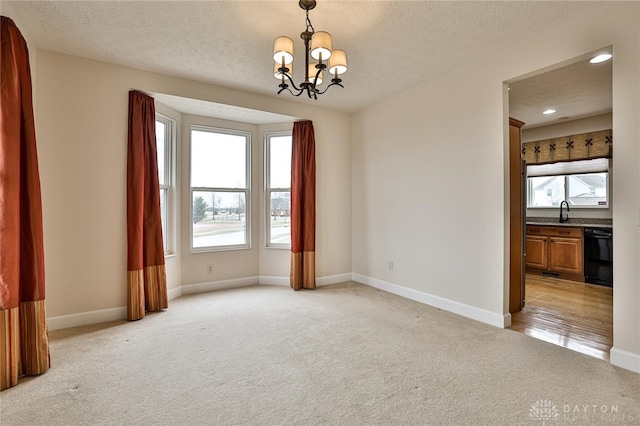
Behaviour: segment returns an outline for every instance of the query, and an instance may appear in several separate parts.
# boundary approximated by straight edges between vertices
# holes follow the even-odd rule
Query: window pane
[[[528,178],[528,188],[529,192],[528,197],[528,207],[557,207],[565,199],[564,176],[556,176],[552,177],[534,177]]]
[[[161,216],[163,239],[164,249],[166,253],[168,250],[167,226],[167,188],[160,188],[160,198]]]
[[[191,187],[225,188],[246,188],[246,159],[247,137],[242,135],[233,135],[208,131],[191,130]]]
[[[156,144],[157,150],[158,172],[159,184],[165,184],[165,144],[166,124],[160,121],[156,121]]]
[[[270,174],[269,181],[270,188],[289,188],[291,184],[291,136],[274,136],[269,139],[270,148],[269,169]]]
[[[271,192],[270,201],[270,244],[290,244],[291,239],[290,216],[290,192]]]
[[[607,206],[607,177],[608,173],[591,173],[589,174],[580,174],[568,176],[568,190],[569,196],[568,201],[571,206]]]
[[[192,200],[193,237],[192,244],[193,248],[241,245],[247,244],[246,201],[246,196],[244,192],[224,192],[202,191],[193,191]]]

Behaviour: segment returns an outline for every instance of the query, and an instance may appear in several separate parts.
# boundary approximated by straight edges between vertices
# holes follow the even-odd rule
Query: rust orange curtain
[[[294,122],[292,137],[291,207],[291,260],[290,285],[294,290],[315,288],[315,222],[316,202],[315,198],[316,180],[315,145],[314,127],[311,121]]]
[[[20,376],[41,374],[50,368],[49,347],[45,308],[45,286],[41,195],[34,121],[31,77],[27,44],[19,30],[11,19],[2,16],[0,26],[1,53],[0,60],[1,100],[0,107],[1,127],[0,156],[0,367],[0,388],[4,389],[16,385]]]
[[[127,320],[137,320],[144,317],[146,311],[158,311],[168,307],[167,289],[161,217],[155,129],[155,106],[153,98],[139,91],[129,91],[129,119],[127,173],[127,229],[128,245],[127,300]]]

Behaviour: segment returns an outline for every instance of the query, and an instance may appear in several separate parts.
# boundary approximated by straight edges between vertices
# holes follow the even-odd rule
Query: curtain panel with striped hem
[[[290,285],[294,290],[315,288],[315,229],[316,199],[315,195],[316,187],[315,139],[313,125],[311,121],[294,122],[292,137],[291,205],[291,260]]]
[[[168,301],[161,216],[155,129],[155,106],[153,98],[139,91],[129,91],[129,119],[127,173],[127,235],[128,241],[127,282],[127,317],[129,321],[142,319],[147,311],[158,311],[168,307]]]
[[[3,15],[0,19],[0,84],[1,88],[0,121],[0,254],[0,390],[17,385],[20,376],[42,374],[50,368],[50,358],[45,306],[45,287],[42,206],[33,109],[32,86],[28,51],[26,41],[13,21]]]

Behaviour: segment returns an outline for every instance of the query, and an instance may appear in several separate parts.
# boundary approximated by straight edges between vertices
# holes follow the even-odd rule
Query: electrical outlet
[[[388,264],[388,269],[391,271],[395,270],[394,269],[394,263],[393,261],[389,261]]]
[[[213,272],[213,266],[212,264],[208,264],[207,267],[207,274],[212,274]]]

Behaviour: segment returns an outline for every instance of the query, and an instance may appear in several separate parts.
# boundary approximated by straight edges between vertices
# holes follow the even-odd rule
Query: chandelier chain
[[[310,31],[312,34],[315,33],[314,27],[313,26],[310,20],[309,15],[309,11],[307,8],[306,13],[306,30],[308,33],[310,28],[312,30]]]

